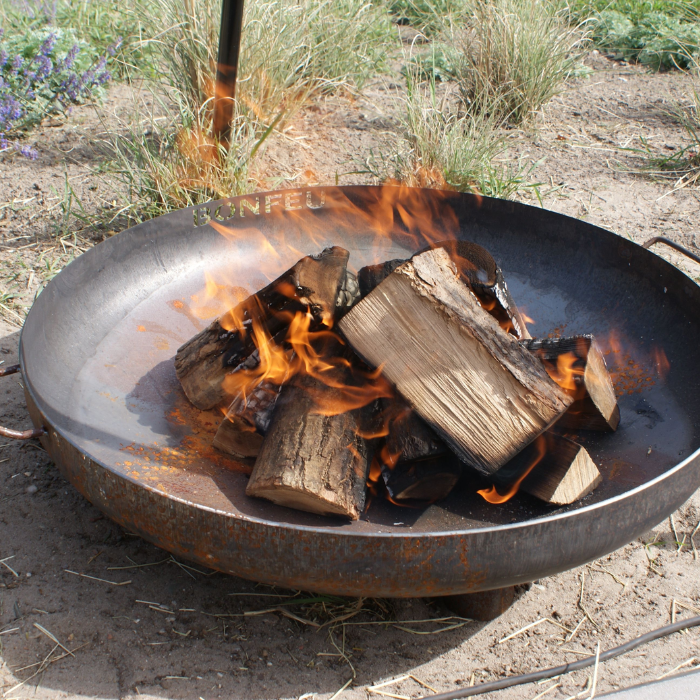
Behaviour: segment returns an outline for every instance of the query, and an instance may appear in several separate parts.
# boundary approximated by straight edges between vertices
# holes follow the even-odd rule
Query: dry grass
[[[231,149],[225,148],[211,136],[215,68],[221,3],[216,0],[140,0],[137,6],[145,35],[150,36],[147,53],[152,62],[146,73],[155,77],[148,84],[150,99],[135,106],[131,119],[111,139],[112,164],[110,169],[125,194],[120,211],[137,221],[204,201],[240,194],[261,185],[252,170],[253,162],[266,138],[301,106],[319,93],[359,89],[370,76],[383,68],[389,47],[397,41],[385,10],[359,0],[281,0],[246,3],[245,30],[243,34]]]
[[[567,78],[574,70],[582,40],[581,29],[570,27],[567,17],[552,0],[491,0],[487,3],[474,2],[466,36],[453,38],[462,45],[461,58],[456,69],[462,97],[468,111],[475,113],[487,113],[501,121],[516,124],[524,122],[562,89]]]
[[[408,91],[404,101],[405,109],[399,136],[388,143],[381,153],[373,154],[368,163],[367,171],[380,181],[396,181],[412,186],[462,191],[510,199],[518,193],[529,192],[539,197],[539,183],[530,182],[529,177],[534,165],[505,159],[508,143],[497,116],[487,111],[463,112],[449,90],[437,85],[434,78],[421,85],[416,72],[408,73]]]

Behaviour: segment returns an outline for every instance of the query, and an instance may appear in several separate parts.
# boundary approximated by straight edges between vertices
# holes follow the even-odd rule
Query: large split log
[[[444,248],[458,268],[462,280],[470,287],[482,304],[499,322],[504,329],[511,330],[516,337],[523,339],[530,338],[525,322],[508,289],[502,272],[489,252],[483,247],[468,241],[447,240],[434,243],[430,248]],[[395,259],[375,265],[367,266],[359,270],[358,279],[360,292],[363,298],[407,260]],[[422,254],[426,249],[416,254]]]
[[[422,418],[432,426],[460,458],[486,475],[491,475],[551,425],[566,411],[572,400],[547,374],[541,361],[525,349],[485,311],[469,288],[461,282],[458,270],[444,249],[437,248],[418,255],[398,268],[341,319],[339,327],[355,351],[372,366],[382,366],[383,373]]]
[[[542,359],[548,374],[574,398],[574,402],[558,422],[557,427],[567,430],[583,429],[605,431],[615,431],[619,423],[620,415],[612,381],[606,366],[604,356],[592,335],[579,335],[565,338],[538,339],[522,340],[521,344]]]
[[[330,247],[316,255],[304,257],[276,280],[229,311],[178,349],[175,359],[176,374],[188,399],[198,408],[206,410],[222,404],[228,396],[222,384],[227,374],[233,371],[250,356],[256,347],[252,331],[253,323],[258,324],[273,341],[282,342],[286,333],[285,312],[310,311],[317,324],[331,325],[340,291],[346,280],[346,269],[349,252],[341,247]]]
[[[368,466],[368,449],[366,441],[357,434],[362,431],[361,420],[362,409],[331,416],[322,415],[314,412],[320,396],[324,403],[342,400],[339,390],[327,386],[309,375],[298,375],[283,387],[269,430],[258,456],[246,490],[247,495],[265,498],[281,505],[323,515],[337,515],[354,520],[358,519],[364,507]]]
[[[516,456],[494,476],[494,481],[501,487],[479,492],[487,499],[497,503],[507,499],[519,489],[544,501],[553,505],[568,505],[586,496],[596,488],[602,480],[601,474],[585,448],[573,441],[549,431],[547,431]]]

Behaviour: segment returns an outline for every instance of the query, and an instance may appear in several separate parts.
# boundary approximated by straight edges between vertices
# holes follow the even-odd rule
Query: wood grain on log
[[[323,404],[342,399],[340,391],[330,387],[307,375],[298,375],[283,388],[268,432],[257,459],[246,490],[247,495],[265,498],[281,505],[323,515],[337,515],[354,520],[358,519],[364,507],[368,466],[368,448],[365,440],[358,436],[362,409],[333,416],[325,416],[314,412],[318,401],[313,397],[323,394]]]
[[[175,359],[176,374],[188,399],[198,408],[207,410],[223,403],[228,398],[222,384],[225,376],[236,369],[249,357],[256,348],[252,331],[253,322],[259,324],[273,340],[282,341],[286,332],[286,319],[280,316],[281,312],[311,311],[317,324],[331,325],[342,284],[346,283],[346,269],[349,252],[339,246],[326,249],[317,255],[304,257],[285,273],[266,287],[242,302],[178,349]]]
[[[373,366],[382,366],[384,374],[422,418],[430,424],[461,459],[488,476],[496,471],[559,418],[573,401],[548,375],[538,359],[519,345],[516,339],[500,328],[496,320],[483,309],[470,289],[461,282],[456,267],[445,250],[438,248],[416,256],[391,274],[340,321],[339,327],[357,353]]]
[[[579,335],[574,337],[526,340],[520,343],[542,359],[548,374],[574,398],[574,402],[558,422],[557,427],[566,430],[585,429],[603,431],[614,431],[618,427],[620,416],[612,381],[606,366],[604,356],[592,335]]]

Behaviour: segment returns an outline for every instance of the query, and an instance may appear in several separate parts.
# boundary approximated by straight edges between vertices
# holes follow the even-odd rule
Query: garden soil
[[[675,609],[679,618],[700,610],[700,564],[689,537],[700,519],[700,492],[681,508],[671,521],[663,522],[648,535],[587,566],[534,582],[499,619],[488,623],[470,622],[430,635],[446,625],[411,622],[450,615],[436,603],[424,600],[364,601],[369,611],[351,619],[365,624],[315,628],[275,612],[265,613],[287,592],[213,572],[192,569],[105,518],[66,483],[36,440],[22,444],[0,439],[0,691],[8,698],[149,698],[216,699],[420,697],[579,659],[669,623]],[[678,73],[654,74],[591,54],[591,76],[575,80],[543,112],[534,131],[513,130],[510,158],[538,162],[533,174],[546,194],[543,206],[601,225],[638,242],[663,234],[697,251],[700,204],[697,189],[644,171],[645,161],[637,151],[645,141],[658,154],[682,147],[683,132],[667,113],[692,90],[692,79]],[[45,124],[34,134],[41,154],[37,161],[7,160],[0,162],[0,295],[16,284],[19,296],[5,301],[0,330],[0,362],[16,363],[20,320],[40,284],[85,248],[111,233],[107,230],[66,237],[67,181],[87,216],[116,208],[116,198],[96,171],[100,156],[92,141],[104,126],[90,108],[79,108],[65,120]],[[329,98],[302,112],[268,145],[260,186],[290,181],[299,184],[369,183],[368,175],[348,174],[395,129],[397,87],[384,80],[371,85],[362,98]],[[647,645],[597,668],[597,694],[689,668],[700,654],[698,629]],[[487,697],[503,699],[567,698],[584,690],[593,672],[589,669],[545,683],[514,688]],[[1,380],[0,424],[19,429],[30,425],[18,374]],[[128,90],[117,85],[102,108],[109,112],[127,108]],[[696,278],[700,268],[663,248],[656,251]],[[317,608],[292,608],[301,618],[325,614]],[[368,693],[367,687],[400,678],[378,690],[385,694]],[[505,641],[509,634],[548,618]],[[344,611],[351,612],[356,601],[349,600]]]

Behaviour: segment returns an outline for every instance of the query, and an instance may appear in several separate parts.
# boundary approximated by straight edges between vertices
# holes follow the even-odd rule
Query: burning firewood
[[[402,400],[395,400],[385,407],[384,412],[390,414],[387,423],[388,434],[382,448],[374,455],[380,466],[382,479],[392,500],[410,500],[436,501],[446,497],[458,481],[462,471],[462,465],[436,433]]]
[[[605,431],[615,431],[619,423],[620,416],[612,381],[608,372],[603,354],[592,335],[580,335],[566,338],[538,339],[522,340],[521,344],[542,359],[549,375],[574,398],[574,402],[558,422],[557,426],[567,430],[583,429]]]
[[[304,257],[276,280],[232,309],[178,349],[175,360],[176,374],[188,399],[198,408],[207,410],[223,403],[228,396],[224,381],[227,375],[237,369],[256,349],[256,336],[260,342],[260,336],[280,341],[284,338],[289,316],[298,311],[309,311],[318,325],[330,326],[340,290],[347,283],[346,270],[349,252],[341,247],[330,247],[317,255]]]
[[[523,318],[508,289],[502,272],[489,252],[483,247],[469,241],[453,241],[436,242],[430,248],[444,248],[457,267],[463,281],[470,287],[486,310],[490,312],[506,330],[511,330],[516,337],[523,339],[530,338]],[[362,297],[368,294],[406,260],[395,259],[382,263],[362,268],[357,276]],[[425,249],[416,254],[422,254]]]
[[[361,416],[363,409],[343,412],[336,415],[324,415],[320,406],[342,406],[343,400],[342,391],[308,375],[298,375],[283,387],[269,430],[258,456],[246,490],[247,495],[265,498],[278,504],[322,515],[337,515],[354,520],[358,519],[364,507],[368,466],[368,446],[362,434]]]
[[[382,366],[382,372],[423,419],[431,425],[461,459],[487,476],[494,473],[559,418],[574,400],[547,375],[541,362],[524,348],[487,313],[467,286],[462,283],[458,269],[444,249],[437,248],[418,255],[399,267],[340,320],[339,327],[356,352],[372,366]]]
[[[258,456],[264,437],[268,430],[281,388],[282,387],[265,382],[254,389],[250,396],[237,396],[229,407],[227,413],[216,434],[213,443],[214,447],[237,458],[250,458]]]
[[[494,503],[503,503],[520,490],[553,505],[568,505],[586,496],[596,488],[602,480],[601,474],[585,448],[573,441],[548,430],[522,451],[498,472],[493,478],[502,488],[493,487],[478,492],[488,501]]]
[[[397,501],[409,500],[435,502],[444,498],[451,492],[459,480],[463,470],[462,465],[455,455],[450,453],[435,457],[396,464],[393,468],[388,468],[385,464],[381,468],[382,478],[388,493],[392,500]]]

